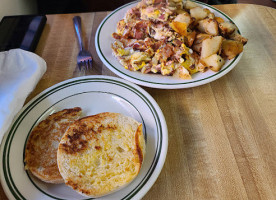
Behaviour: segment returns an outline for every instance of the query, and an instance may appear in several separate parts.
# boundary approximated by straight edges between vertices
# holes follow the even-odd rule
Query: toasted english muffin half
[[[35,176],[41,180],[48,183],[63,183],[64,181],[62,177],[59,172],[57,164],[57,151],[60,140],[70,125],[76,120],[80,118],[82,110],[78,107],[69,109],[65,109],[48,116],[45,120],[41,121],[32,131],[28,139],[25,149],[25,169],[28,170]]]
[[[142,129],[142,124],[130,117],[117,113],[104,112],[96,115],[85,117],[74,122],[65,133],[60,142],[57,155],[58,165],[60,172],[66,184],[84,196],[95,197],[99,197],[113,192],[125,186],[133,180],[139,173],[143,160],[145,152],[145,142]]]

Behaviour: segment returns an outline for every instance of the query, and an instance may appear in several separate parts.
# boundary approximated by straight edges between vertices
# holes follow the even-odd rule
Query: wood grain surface
[[[190,199],[248,199],[253,200],[257,199],[272,200],[276,197],[276,46],[276,10],[268,7],[249,4],[234,4],[214,6],[229,15],[240,28],[243,36],[250,40],[245,47],[243,56],[237,66],[225,76],[211,83],[193,88],[172,90],[154,89],[144,87],[158,103],[164,114],[167,122],[169,133],[169,141],[168,152],[165,164],[158,179],[143,199],[147,200]],[[28,97],[27,102],[36,95],[48,87],[72,77],[76,67],[76,59],[78,48],[72,22],[73,14],[47,15],[47,23],[39,43],[36,53],[46,60],[48,67],[47,71],[32,94]],[[81,13],[86,46],[92,53],[94,60],[94,69],[89,73],[94,74],[115,75],[102,64],[95,51],[94,38],[98,25],[109,12],[98,12],[96,13]],[[0,189],[0,199],[7,200],[2,188]]]

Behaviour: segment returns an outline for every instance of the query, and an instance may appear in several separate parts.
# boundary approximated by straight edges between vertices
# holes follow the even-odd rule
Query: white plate
[[[24,151],[27,138],[33,127],[51,113],[67,108],[78,106],[82,107],[84,115],[91,115],[103,112],[117,112],[132,117],[143,124],[146,141],[146,156],[140,172],[136,178],[126,187],[112,194],[105,196],[100,199],[141,199],[151,187],[157,178],[163,166],[167,151],[168,139],[166,122],[162,112],[156,102],[149,94],[139,87],[122,79],[113,77],[103,76],[86,76],[65,81],[51,87],[37,96],[25,106],[24,106],[15,119],[10,129],[5,136],[1,145],[1,183],[9,199],[17,199],[38,200],[51,199],[85,199],[85,198],[64,184],[47,184],[40,181],[24,170]]]
[[[242,53],[237,56],[237,57],[227,61],[219,72],[213,72],[211,69],[204,73],[197,73],[193,75],[191,80],[185,80],[172,77],[168,76],[164,76],[155,74],[143,74],[140,72],[135,72],[125,69],[119,62],[112,53],[111,45],[114,41],[111,34],[116,31],[116,26],[117,22],[123,18],[127,10],[137,5],[137,1],[125,5],[117,9],[107,16],[102,22],[99,26],[96,35],[95,39],[96,49],[99,56],[103,63],[112,71],[116,74],[121,77],[137,84],[149,87],[156,88],[170,89],[185,88],[193,87],[205,84],[215,80],[223,76],[236,66],[239,61],[242,55]],[[217,16],[222,18],[226,21],[230,21],[234,23],[232,19],[222,12],[215,8],[209,5],[199,2],[195,2],[205,8],[207,8]]]

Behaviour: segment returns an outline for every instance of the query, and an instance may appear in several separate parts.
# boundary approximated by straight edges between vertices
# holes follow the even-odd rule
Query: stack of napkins
[[[46,62],[42,58],[35,54],[24,50],[18,49],[14,49],[4,52],[0,52],[0,143],[1,143],[3,136],[8,129],[12,122],[14,117],[20,110],[22,108],[27,97],[35,87],[42,76],[46,70]]]

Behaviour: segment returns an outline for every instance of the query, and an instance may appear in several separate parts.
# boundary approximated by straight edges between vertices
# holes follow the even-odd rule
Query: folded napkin
[[[8,129],[12,122],[14,117],[19,111],[22,107],[27,97],[34,88],[46,70],[46,62],[42,58],[35,54],[21,49],[14,49],[4,52],[0,52],[0,143],[1,143],[3,136]]]

